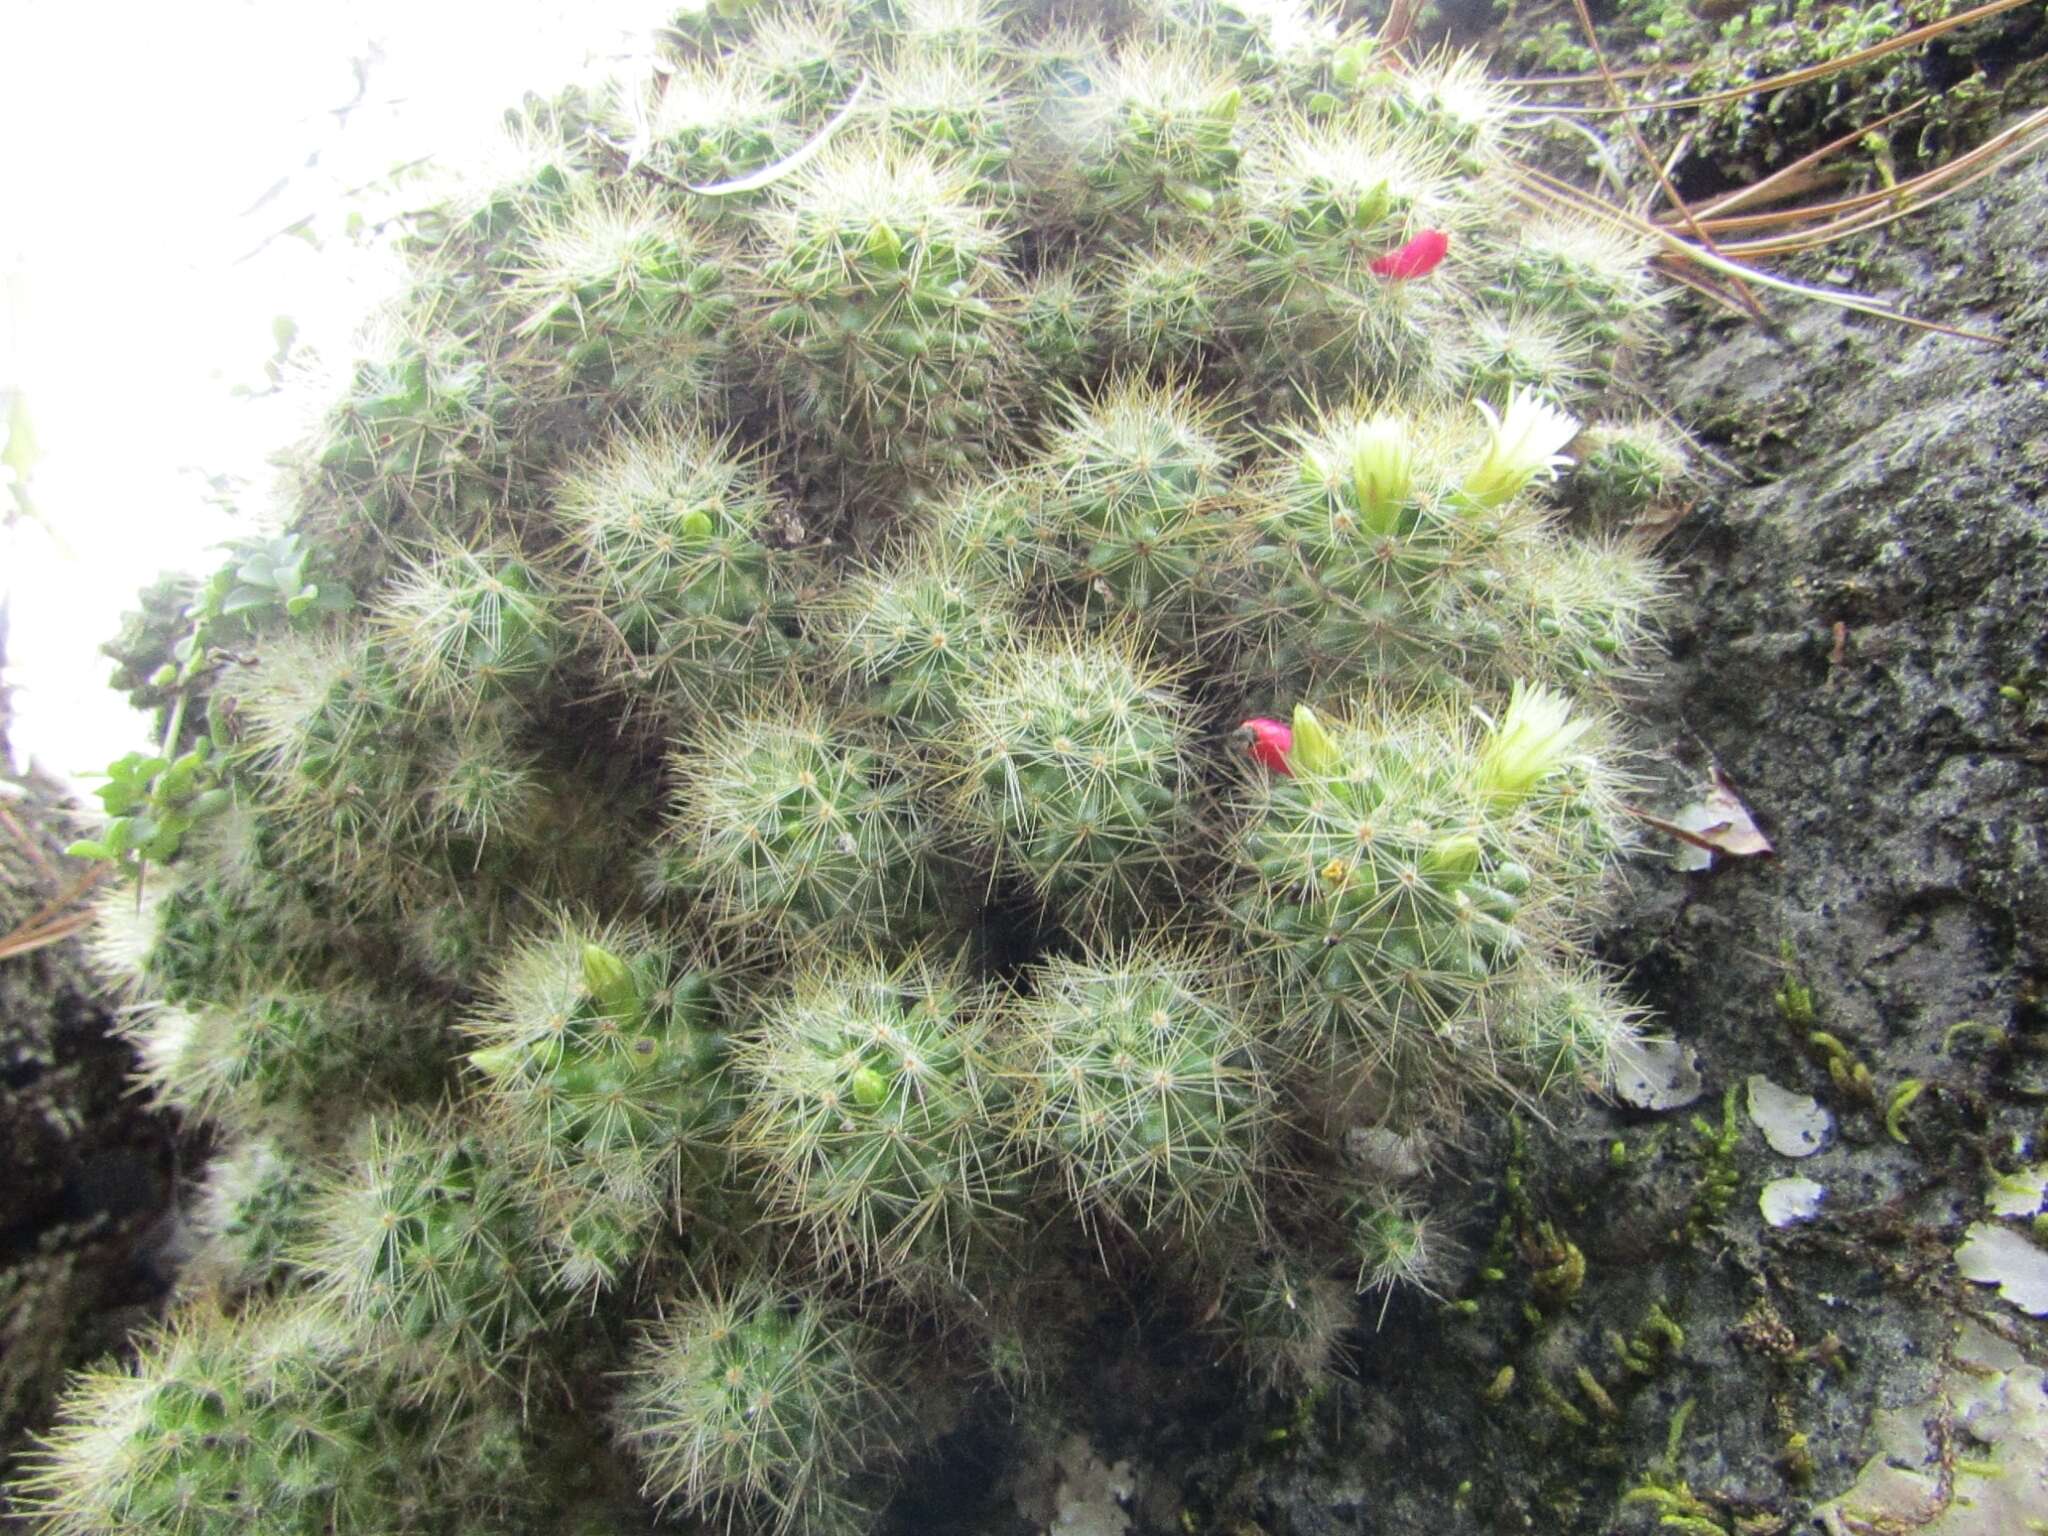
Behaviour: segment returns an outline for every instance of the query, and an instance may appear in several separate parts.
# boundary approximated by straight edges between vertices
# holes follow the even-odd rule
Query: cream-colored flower
[[[1591,724],[1590,720],[1571,718],[1569,700],[1550,689],[1529,687],[1518,681],[1513,688],[1509,703],[1481,748],[1478,769],[1479,788],[1498,801],[1519,802],[1560,767]]]
[[[1377,533],[1391,532],[1396,515],[1412,494],[1416,453],[1406,422],[1391,416],[1379,416],[1364,424],[1354,439],[1351,472],[1352,485],[1364,526]]]
[[[1572,462],[1559,451],[1579,433],[1580,421],[1531,390],[1519,389],[1511,394],[1504,414],[1498,414],[1484,401],[1475,402],[1493,433],[1484,457],[1462,486],[1467,497],[1482,507],[1496,507],[1508,501],[1539,473],[1554,477],[1556,469]]]

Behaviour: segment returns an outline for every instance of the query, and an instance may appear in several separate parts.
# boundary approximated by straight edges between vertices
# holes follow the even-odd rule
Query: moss
[[[2036,7],[2021,7],[1918,46],[1844,67],[1813,81],[1645,120],[1653,141],[1690,135],[1678,175],[1682,188],[1756,178],[1827,142],[1918,102],[1921,109],[1881,132],[1869,134],[1852,157],[1856,178],[1873,187],[1885,187],[1983,139],[2003,114],[2048,90],[2048,78],[2036,61],[2045,24]],[[1675,102],[1741,90],[1755,82],[1829,64],[1971,8],[1969,0],[1877,0],[1868,4],[1832,4],[1825,0],[1768,0],[1728,10],[1672,0],[1624,0],[1611,8],[1595,6],[1602,49],[1610,64],[1647,67],[1648,77],[1633,84],[1638,99]],[[1528,75],[1582,75],[1596,71],[1599,62],[1570,11],[1533,28],[1519,27],[1509,5],[1513,68]]]

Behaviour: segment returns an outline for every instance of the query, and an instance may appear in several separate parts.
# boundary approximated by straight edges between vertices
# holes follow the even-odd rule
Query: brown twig
[[[5,935],[0,935],[0,959],[5,959],[56,943],[80,931],[93,920],[91,911],[64,911],[89,893],[105,879],[112,866],[105,864],[94,864],[57,895],[44,903]]]

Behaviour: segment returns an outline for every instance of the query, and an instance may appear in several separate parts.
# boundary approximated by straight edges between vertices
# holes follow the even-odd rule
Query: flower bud
[[[1371,271],[1380,277],[1395,281],[1402,281],[1426,276],[1444,260],[1448,252],[1449,238],[1446,232],[1439,230],[1425,230],[1400,247],[1377,258],[1370,265]]]
[[[1293,743],[1293,732],[1286,723],[1267,717],[1256,717],[1243,721],[1240,730],[1246,734],[1248,750],[1254,761],[1270,771],[1291,776],[1288,755]]]
[[[1308,772],[1327,775],[1338,772],[1342,766],[1341,755],[1312,709],[1306,705],[1297,705],[1293,713],[1291,763]]]
[[[584,944],[582,951],[582,970],[586,986],[608,1016],[628,1020],[637,1020],[642,1009],[637,987],[625,962],[609,951],[595,944]]]

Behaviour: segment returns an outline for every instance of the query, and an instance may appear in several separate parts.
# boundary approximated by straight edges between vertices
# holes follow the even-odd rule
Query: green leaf
[[[234,588],[223,601],[219,610],[223,616],[232,616],[252,610],[271,606],[276,600],[276,592],[249,585],[242,585]]]
[[[70,857],[102,861],[115,859],[118,855],[102,841],[85,839],[72,842],[64,850],[65,854]]]
[[[230,790],[216,787],[202,792],[194,798],[188,809],[190,815],[196,820],[207,819],[220,814],[231,808],[234,802],[234,796]]]
[[[177,804],[193,794],[201,765],[188,756],[166,768],[157,784],[154,797],[164,804]]]

